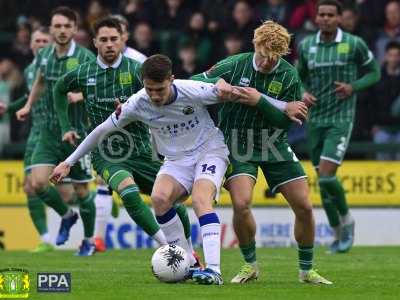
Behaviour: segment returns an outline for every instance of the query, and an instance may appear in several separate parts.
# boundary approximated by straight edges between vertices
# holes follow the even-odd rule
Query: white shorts
[[[224,179],[225,172],[229,164],[228,154],[220,149],[212,150],[199,157],[198,161],[192,161],[190,164],[187,159],[177,160],[165,160],[157,175],[165,174],[172,177],[184,187],[190,196],[193,185],[198,179],[208,179],[216,186],[216,199],[218,201],[219,191]]]

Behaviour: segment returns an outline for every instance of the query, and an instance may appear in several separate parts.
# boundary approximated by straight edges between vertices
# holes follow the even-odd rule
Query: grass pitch
[[[317,286],[301,284],[297,281],[297,250],[284,248],[266,249],[258,249],[257,255],[261,268],[261,276],[258,281],[245,285],[235,285],[228,283],[243,263],[238,249],[224,250],[221,255],[223,276],[226,283],[222,286],[199,286],[189,281],[181,284],[167,284],[158,282],[151,274],[150,261],[153,250],[129,250],[111,251],[86,258],[75,257],[71,251],[57,251],[45,254],[34,254],[18,251],[0,252],[0,269],[8,267],[24,268],[30,272],[31,282],[31,290],[29,299],[71,299],[76,300],[85,299],[141,299],[148,300],[153,299],[162,300],[205,299],[209,300],[220,299],[283,299],[287,300],[296,299],[319,300],[338,299],[373,300],[400,299],[400,249],[396,247],[355,247],[349,254],[331,255],[325,253],[325,248],[317,248],[315,255],[315,268],[328,279],[335,283],[331,286]],[[70,272],[72,279],[72,292],[63,294],[59,293],[36,293],[36,272]]]

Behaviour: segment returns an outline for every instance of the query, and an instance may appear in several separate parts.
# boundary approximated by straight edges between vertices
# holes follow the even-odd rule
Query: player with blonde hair
[[[235,86],[240,86],[241,92],[247,95],[248,103],[223,103],[219,110],[219,127],[223,132],[230,151],[230,164],[226,177],[225,187],[229,190],[234,208],[233,225],[239,242],[239,246],[246,263],[232,280],[231,283],[245,283],[258,278],[259,270],[256,258],[256,224],[250,208],[254,186],[257,180],[258,168],[260,167],[272,193],[281,192],[288,202],[295,215],[294,235],[298,245],[299,267],[299,281],[307,283],[332,284],[312,269],[315,225],[306,176],[302,167],[287,141],[287,130],[292,120],[301,123],[301,119],[306,117],[307,109],[304,103],[298,102],[301,98],[301,83],[296,69],[281,57],[289,53],[290,35],[284,27],[272,21],[267,21],[255,30],[253,42],[256,52],[244,53],[229,57],[219,62],[208,71],[193,77],[194,79],[211,82],[215,82],[221,78]],[[265,99],[265,95],[281,101],[279,107],[284,114],[271,116],[271,109]],[[300,113],[293,115],[294,109],[300,109]]]

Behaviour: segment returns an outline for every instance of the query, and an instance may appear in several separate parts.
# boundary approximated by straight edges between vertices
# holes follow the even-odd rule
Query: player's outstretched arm
[[[73,131],[72,130],[72,126],[70,120],[69,121],[68,109],[69,101],[68,103],[67,93],[69,92],[65,86],[64,81],[64,77],[63,77],[59,79],[58,79],[54,87],[53,93],[54,93],[55,104],[55,108],[58,118],[62,132],[63,137],[67,132]]]
[[[35,102],[39,99],[42,92],[43,92],[44,86],[44,80],[43,76],[38,69],[37,73],[36,78],[34,82],[27,101],[24,106],[16,112],[16,116],[19,121],[24,121],[27,117],[29,114],[31,109]]]
[[[11,115],[13,114],[20,109],[26,104],[28,96],[26,93],[25,95],[24,95],[7,105],[7,104],[0,102],[0,117],[5,114]]]
[[[53,184],[57,184],[61,182],[63,178],[64,178],[69,174],[71,166],[67,163],[64,161],[55,167],[52,173],[49,178],[49,179]]]
[[[63,177],[65,173],[65,165],[72,166],[81,158],[92,150],[101,143],[102,139],[110,133],[115,130],[115,126],[113,122],[110,117],[98,126],[83,140],[72,154],[63,162],[58,170],[61,172],[53,173],[50,177],[51,180],[56,180],[60,181]]]
[[[307,114],[307,107],[303,102],[299,101],[287,102],[278,100],[259,93],[256,89],[247,87],[248,88],[234,87],[244,95],[239,99],[240,103],[251,106],[256,106],[263,114],[269,121],[272,125],[281,128],[286,129],[290,126],[292,121],[297,123],[302,124],[302,120],[306,118]]]

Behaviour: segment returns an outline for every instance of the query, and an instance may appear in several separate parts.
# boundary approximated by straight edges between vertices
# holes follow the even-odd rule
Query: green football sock
[[[177,214],[183,225],[186,239],[190,238],[191,236],[191,225],[187,211],[186,206],[182,204],[176,204],[175,207]]]
[[[256,262],[256,242],[254,241],[247,245],[239,245],[242,255],[247,263],[252,263]]]
[[[139,193],[139,189],[137,185],[133,184],[128,186],[122,190],[119,194],[129,215],[135,222],[138,225],[150,236],[153,236],[160,228],[155,218],[150,209],[143,201]]]
[[[87,196],[82,198],[78,198],[79,207],[79,211],[82,221],[84,228],[84,236],[85,238],[89,238],[93,237],[95,224],[96,211],[95,202],[94,204],[95,193],[91,192],[89,192]]]
[[[39,234],[42,235],[48,232],[47,225],[45,206],[44,204],[39,197],[35,196],[28,196],[28,207],[31,218],[34,225]]]
[[[342,185],[338,180],[336,176],[320,176],[319,181],[319,185],[324,187],[325,191],[330,195],[333,197],[334,201],[333,201],[340,215],[343,216],[347,214],[348,212],[348,206],[346,200],[345,193]]]
[[[312,269],[313,255],[313,246],[299,246],[301,245],[298,246],[298,250],[299,266],[300,270],[307,271]]]
[[[44,189],[38,192],[37,191],[37,196],[45,203],[50,207],[54,209],[61,217],[65,215],[67,213],[69,209],[67,205],[63,200],[57,190],[56,190],[54,186],[50,185]]]
[[[340,222],[338,213],[335,205],[332,200],[332,197],[325,191],[324,187],[320,185],[320,192],[321,196],[322,204],[327,216],[329,223],[331,227],[335,227],[339,226]]]

